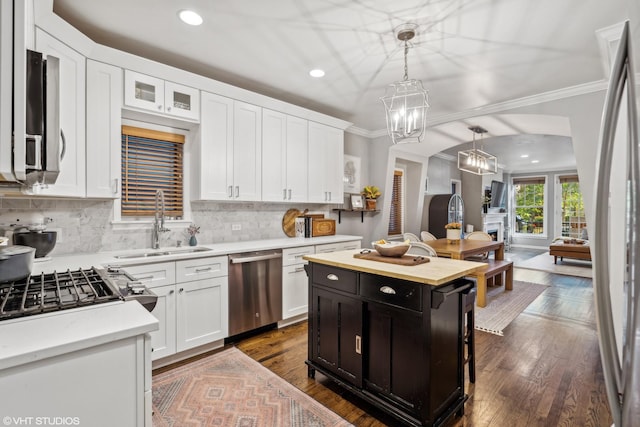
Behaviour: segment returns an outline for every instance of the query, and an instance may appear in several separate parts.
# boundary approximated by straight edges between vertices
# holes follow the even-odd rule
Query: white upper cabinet
[[[46,55],[51,55],[59,58],[60,68],[60,121],[62,141],[60,153],[60,172],[55,184],[42,189],[39,194],[54,196],[84,197],[86,194],[85,125],[85,80],[86,74],[85,57],[78,52],[37,27],[36,32],[36,50]]]
[[[305,160],[308,154],[308,121],[303,119],[270,110],[263,109],[262,184],[262,200],[274,202],[288,201],[307,202],[307,164]]]
[[[197,89],[177,84],[172,82],[166,81],[165,84],[165,94],[164,96],[166,113],[176,116],[191,120],[198,121],[200,120],[200,93]]]
[[[344,132],[339,129],[319,123],[309,122],[308,178],[309,176],[308,187],[309,191],[308,202],[329,203],[343,203],[343,176]]]
[[[87,130],[87,150],[86,154],[87,162],[87,197],[116,198],[120,196],[121,162],[121,117],[123,74],[122,68],[95,61],[87,60],[86,116]]]
[[[258,201],[261,197],[262,109],[254,105],[240,102],[214,94],[202,92],[202,118],[200,128],[200,141],[196,143],[193,152],[195,164],[194,173],[194,199],[203,200]]]
[[[227,158],[232,156],[233,140],[233,100],[221,96],[203,92],[201,101],[202,113],[202,118],[200,126],[200,138],[194,145],[192,152],[194,179],[194,191],[193,198],[199,200],[228,200],[232,197],[229,190],[232,180],[232,173],[228,170]]]
[[[248,103],[234,101],[234,133],[233,156],[233,200],[254,201],[261,201],[262,137],[262,108]]]
[[[158,78],[135,72],[129,70],[125,70],[124,93],[124,104],[127,106],[145,110],[151,112],[179,117],[191,121],[199,121],[200,117],[200,93],[197,89],[167,81]]]

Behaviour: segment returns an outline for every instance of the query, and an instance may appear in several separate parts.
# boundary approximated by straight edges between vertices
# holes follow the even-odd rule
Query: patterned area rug
[[[214,426],[227,427],[256,427],[260,426],[279,427],[291,426],[295,427],[352,426],[348,422],[235,348],[230,348],[221,352],[194,362],[154,376],[152,382],[153,404],[153,426],[158,427]]]
[[[506,291],[503,286],[489,287],[487,290],[487,306],[483,308],[475,306],[475,328],[482,331],[498,335],[503,336],[503,330],[543,292],[547,289],[548,285],[519,281],[514,281],[512,291]]]
[[[561,262],[559,258],[556,265],[554,262],[554,257],[549,254],[549,251],[529,259],[514,264],[514,267],[543,271],[551,273],[590,278],[592,277],[592,262],[585,260],[580,260],[565,258]]]

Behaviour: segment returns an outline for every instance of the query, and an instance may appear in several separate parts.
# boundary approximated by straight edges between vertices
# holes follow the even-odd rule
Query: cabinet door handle
[[[287,189],[283,189],[283,200],[286,200],[287,198]]]
[[[119,180],[118,178],[114,178],[112,184],[112,192],[113,194],[117,194],[118,192],[118,186]]]
[[[288,200],[291,200],[292,191],[290,188],[288,191]]]
[[[228,187],[228,197],[231,198],[233,197],[233,189],[231,185],[229,186]]]
[[[168,113],[169,112],[171,111],[171,107],[169,105],[167,108]]]
[[[169,293],[171,295],[175,293],[175,291],[174,290],[170,290]]]
[[[327,275],[327,277],[328,280],[337,281],[339,280],[338,276],[334,274],[331,274]]]
[[[164,107],[160,104],[157,106],[159,111],[161,111],[163,108]]]
[[[328,201],[331,201],[332,199],[332,192],[328,192]]]
[[[235,189],[235,197],[238,198],[239,196],[239,186],[236,186]]]
[[[179,293],[183,293],[184,292],[184,288],[180,288],[179,291]]]
[[[355,350],[357,354],[361,354],[361,336],[357,335],[356,334],[356,338],[355,342],[356,346],[355,345]]]
[[[396,291],[392,288],[388,286],[385,285],[380,288],[380,291],[383,293],[391,295],[395,295],[396,293]]]

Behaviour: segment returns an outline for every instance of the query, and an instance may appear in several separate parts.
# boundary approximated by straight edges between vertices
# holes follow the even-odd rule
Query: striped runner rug
[[[548,285],[514,280],[513,286],[513,290],[505,290],[504,286],[487,287],[487,303],[486,307],[475,307],[475,329],[502,336],[503,330],[541,294],[547,289]]]
[[[154,427],[214,426],[257,427],[261,426],[278,427],[307,427],[352,426],[348,422],[235,348],[233,347],[196,361],[153,376],[152,381],[153,409],[153,423]]]

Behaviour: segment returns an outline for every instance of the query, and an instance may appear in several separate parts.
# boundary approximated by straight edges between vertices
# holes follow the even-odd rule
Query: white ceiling
[[[214,1],[210,0],[54,0],[54,12],[97,42],[350,121],[358,128],[374,132],[385,127],[383,106],[379,100],[389,83],[403,78],[403,54],[400,42],[395,38],[394,29],[408,22],[418,24],[418,33],[409,54],[409,77],[421,80],[430,93],[430,117],[438,117],[599,80],[606,77],[596,31],[624,21],[626,0],[271,0]],[[188,7],[203,15],[204,23],[198,27],[187,26],[178,20],[177,12]],[[321,79],[314,79],[307,73],[313,68],[323,68],[327,75]]]

